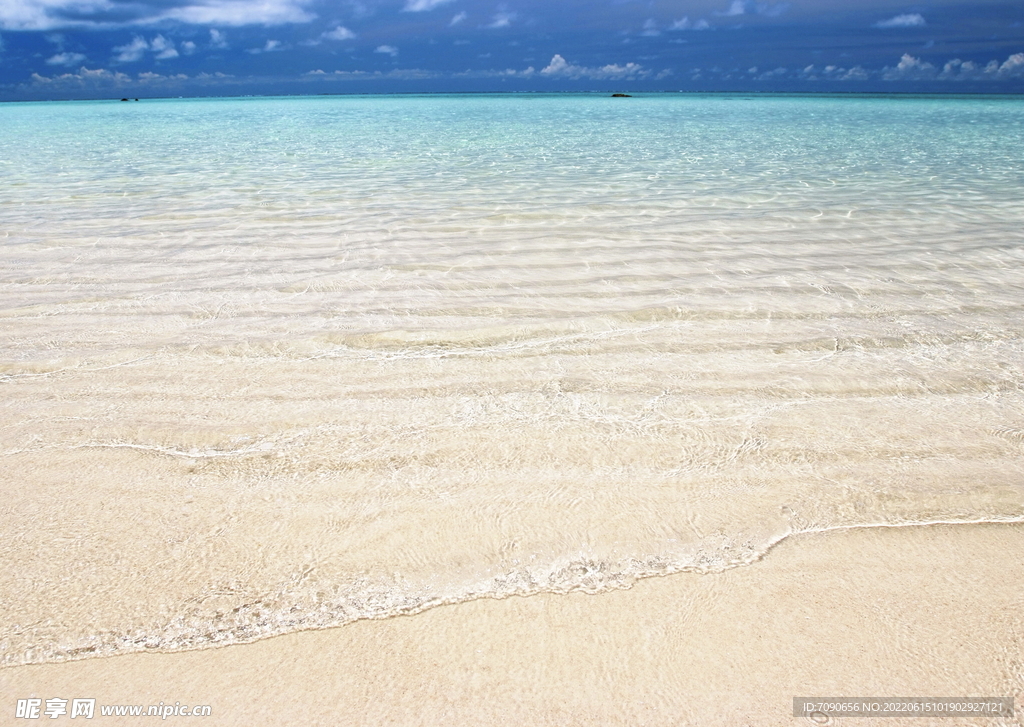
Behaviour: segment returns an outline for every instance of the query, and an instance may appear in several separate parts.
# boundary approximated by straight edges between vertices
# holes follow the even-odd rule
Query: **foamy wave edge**
[[[387,583],[364,581],[339,598],[306,606],[296,603],[284,611],[272,611],[261,601],[245,604],[203,625],[187,618],[177,618],[152,633],[102,633],[80,640],[75,647],[53,644],[28,648],[18,657],[9,652],[1,657],[0,668],[59,662],[143,652],[169,653],[243,644],[296,632],[332,628],[363,620],[381,620],[397,616],[414,615],[436,607],[486,598],[500,599],[544,593],[559,594],[578,592],[593,594],[631,588],[638,580],[686,572],[709,575],[757,563],[781,542],[797,536],[855,530],[942,526],[1024,524],[1024,514],[1006,517],[852,524],[784,531],[757,545],[748,541],[739,545],[722,536],[717,548],[700,547],[690,559],[676,560],[663,556],[606,561],[582,557],[561,560],[545,568],[517,568],[447,595],[431,593],[429,588],[406,589],[401,581]]]

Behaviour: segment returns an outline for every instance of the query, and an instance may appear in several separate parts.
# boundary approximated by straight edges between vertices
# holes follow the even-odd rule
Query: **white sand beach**
[[[505,96],[171,100],[132,106],[131,133],[110,133],[117,104],[7,104],[0,161],[0,675],[9,715],[19,699],[94,698],[100,705],[209,704],[214,725],[712,725],[791,725],[793,697],[1021,697],[1024,644],[1024,206],[1020,205],[1020,107],[1013,101],[858,98],[688,98],[666,95],[640,99]]]
[[[793,696],[1015,696],[1017,721],[966,719],[887,719],[879,724],[916,726],[1019,725],[1024,687],[1024,606],[1019,585],[1024,581],[1024,525],[968,525],[854,530],[786,539],[757,564],[712,575],[684,574],[641,580],[632,589],[593,595],[579,593],[480,600],[438,607],[417,615],[356,622],[343,627],[291,634],[250,644],[173,654],[139,654],[0,669],[0,689],[14,697],[93,697],[100,704],[209,704],[210,718],[167,718],[166,725],[411,725],[624,726],[741,725],[773,727],[814,723],[792,717]],[[101,724],[140,724],[140,719],[106,717]],[[862,724],[850,718],[832,724]]]

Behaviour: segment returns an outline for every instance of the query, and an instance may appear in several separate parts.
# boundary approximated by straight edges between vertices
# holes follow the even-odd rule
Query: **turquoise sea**
[[[307,97],[0,104],[0,524],[0,664],[24,664],[134,651],[200,648],[417,611],[473,598],[623,588],[647,576],[748,567],[793,534],[851,528],[1024,520],[1024,99],[1009,98],[695,96],[678,94],[615,98],[593,95]]]

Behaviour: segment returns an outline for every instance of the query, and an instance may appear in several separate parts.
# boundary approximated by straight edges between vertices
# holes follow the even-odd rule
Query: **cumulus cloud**
[[[252,48],[245,51],[254,55],[268,52],[283,51],[284,47],[280,40],[268,39],[262,48]]]
[[[47,30],[59,28],[97,28],[158,23],[173,20],[191,24],[240,26],[249,25],[271,25],[308,22],[317,16],[305,8],[314,0],[185,0],[184,4],[167,8],[168,3],[128,3],[111,0],[3,0],[0,4],[0,27],[15,30]],[[132,17],[126,19],[125,12],[131,13]],[[117,17],[117,21],[104,18]]]
[[[373,51],[376,53],[387,54],[393,57],[397,56],[399,51],[397,47],[390,45],[380,45]]]
[[[983,66],[971,61],[963,61],[959,59],[954,59],[946,63],[937,78],[941,80],[966,81],[995,81],[1013,78],[1024,78],[1024,53],[1018,53],[1010,56],[1001,64],[996,60],[992,60]]]
[[[46,60],[46,64],[51,65],[59,65],[68,67],[80,64],[85,59],[85,55],[80,53],[62,52],[51,57]]]
[[[385,72],[379,71],[345,71],[337,70],[332,73],[328,73],[318,69],[303,74],[307,81],[327,82],[344,81],[367,81],[387,79],[398,80],[420,80],[440,77],[437,72],[419,69],[395,69]]]
[[[998,73],[1008,76],[1017,77],[1024,77],[1024,53],[1017,53],[1010,56],[999,68]]]
[[[937,74],[935,66],[925,61],[904,53],[896,67],[885,67],[882,71],[882,79],[887,80],[932,80]]]
[[[718,13],[719,15],[728,16],[736,16],[745,14],[746,10],[746,4],[745,0],[734,0],[725,11]]]
[[[748,69],[747,74],[758,80],[770,80],[784,77],[809,81],[866,81],[876,77],[888,81],[921,81],[996,82],[1012,79],[1024,79],[1024,53],[1016,53],[1008,57],[1005,61],[991,60],[986,63],[954,59],[947,62],[940,69],[932,63],[905,53],[897,65],[872,70],[856,65],[849,68],[835,65],[816,66],[811,64],[796,72],[788,72],[783,67],[761,73],[756,66]]]
[[[119,63],[128,63],[140,61],[147,51],[154,52],[156,60],[166,60],[178,57],[179,53],[175,48],[174,42],[159,34],[147,42],[143,37],[135,35],[130,43],[121,46],[117,46],[112,49],[117,55],[114,60]],[[191,44],[193,50],[195,44]]]
[[[685,15],[682,19],[674,21],[672,25],[668,29],[671,31],[696,30],[705,30],[710,28],[709,24],[706,20],[702,19],[692,23]]]
[[[340,41],[353,39],[357,37],[355,33],[346,27],[340,25],[332,30],[324,32],[321,37],[328,40],[333,40]]]
[[[996,82],[1008,79],[1024,79],[1024,52],[1010,55],[1004,62],[993,61],[978,63],[956,59],[950,61],[940,70],[927,61],[905,54],[896,66],[872,69],[861,66],[809,65],[801,69],[778,67],[763,69],[755,65],[738,74],[754,80],[768,82],[782,80],[816,82],[834,82],[853,83],[881,79],[892,81],[983,81]],[[491,78],[527,78],[625,80],[649,78],[658,79],[672,74],[667,69],[656,74],[650,69],[636,63],[617,64],[589,67],[571,63],[557,53],[547,66],[538,71],[531,66],[524,70],[508,69],[504,70],[470,71],[454,74],[458,77]],[[685,75],[692,80],[730,79],[735,72],[715,67],[709,69],[693,68]]]
[[[105,69],[88,69],[82,66],[77,73],[69,73],[53,77],[46,77],[34,72],[31,77],[32,85],[64,88],[73,87],[81,88],[112,87],[126,85],[133,82],[132,78],[126,74],[119,72],[112,72]]]
[[[196,49],[196,44],[192,41],[183,41],[181,45],[182,52],[186,55],[190,55],[194,53]]]
[[[755,14],[770,17],[775,17],[781,15],[789,9],[789,2],[757,2],[754,0],[732,0],[729,6],[726,10],[716,13],[717,15],[729,17],[739,16],[747,14]]]
[[[648,37],[655,37],[660,35],[661,33],[656,22],[653,18],[649,18],[644,24],[643,28],[642,35]]]
[[[465,11],[462,11],[453,16],[449,25],[451,26],[455,26],[461,23],[467,19],[468,15]]]
[[[177,81],[188,80],[189,77],[185,74],[176,74],[167,76],[151,72],[143,72],[138,74],[137,78],[139,82],[144,84],[151,83],[159,83],[170,80]]]
[[[218,71],[211,74],[206,72],[199,73],[194,79],[202,81],[216,81],[224,79],[230,79],[234,78],[234,74],[228,74]]]
[[[153,21],[168,20],[177,20],[188,24],[237,26],[254,25],[263,25],[267,26],[308,22],[316,18],[315,14],[306,10],[307,0],[258,0],[254,2],[250,0],[207,0],[207,2],[188,5],[168,10],[152,19]]]
[[[139,36],[134,36],[133,40],[128,44],[114,47],[112,51],[118,54],[115,59],[117,62],[124,63],[135,62],[141,59],[149,48],[149,43]]]
[[[178,57],[179,53],[175,48],[173,42],[165,38],[161,35],[157,35],[150,43],[150,48],[156,55],[156,59],[161,60],[169,59]]]
[[[531,66],[522,70],[511,69],[499,70],[469,70],[452,74],[456,77],[461,78],[532,78],[536,73],[535,67]]]
[[[909,13],[895,16],[891,18],[874,23],[873,27],[884,29],[918,27],[925,26],[926,22],[922,15],[918,13]]]
[[[510,26],[517,16],[515,12],[509,12],[505,10],[499,10],[493,17],[492,22],[485,27],[495,29],[505,28]]]
[[[0,4],[0,28],[23,31],[46,30],[62,27],[84,27],[97,24],[82,18],[109,10],[114,6],[110,0],[3,0]]]
[[[626,80],[638,78],[645,78],[651,75],[651,71],[638,64],[630,62],[624,65],[610,64],[599,67],[588,67],[571,64],[564,59],[560,54],[555,54],[549,64],[539,72],[543,76],[551,78],[588,79],[613,79]]]
[[[755,5],[755,12],[766,17],[776,17],[781,15],[789,9],[789,3],[785,2],[781,2],[777,3],[759,3]]]
[[[431,10],[441,5],[452,2],[452,0],[407,0],[407,1],[402,11],[409,12],[422,12]]]
[[[225,34],[216,29],[209,29],[211,47],[219,49],[223,49],[228,47],[228,45]]]
[[[818,80],[837,81],[861,81],[868,80],[870,76],[868,71],[858,65],[851,68],[847,68],[835,65],[829,65],[819,68],[812,64],[804,68],[798,75],[805,80],[818,81]]]
[[[221,72],[209,73],[201,73],[191,78],[185,74],[164,75],[152,72],[143,72],[134,77],[125,73],[103,69],[89,69],[83,66],[75,73],[67,73],[50,77],[33,72],[29,86],[57,90],[86,90],[95,92],[103,89],[125,93],[129,90],[137,91],[149,87],[165,87],[176,88],[186,81],[203,85],[215,85],[232,82],[233,76]]]

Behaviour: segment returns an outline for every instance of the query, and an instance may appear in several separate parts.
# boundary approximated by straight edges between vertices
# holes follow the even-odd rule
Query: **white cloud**
[[[238,26],[253,25],[262,25],[266,26],[309,22],[317,16],[305,9],[306,0],[207,0],[203,3],[185,6],[169,10],[151,19],[153,21],[168,20],[176,20],[190,24]]]
[[[135,62],[141,59],[147,50],[149,50],[149,44],[140,36],[134,36],[133,40],[128,44],[114,47],[112,51],[119,54],[115,57],[116,62],[125,63]]]
[[[447,3],[452,2],[452,0],[407,0],[407,1],[402,11],[409,12],[419,12],[428,11]]]
[[[177,81],[188,80],[189,77],[185,74],[177,74],[166,76],[152,72],[141,72],[137,77],[140,83],[159,83],[167,81]]]
[[[515,20],[517,16],[515,12],[499,11],[493,17],[492,22],[485,27],[493,29],[505,28],[510,26],[513,20]]]
[[[307,22],[317,17],[305,7],[314,0],[191,0],[190,4],[161,10],[158,4],[132,3],[117,3],[112,0],[0,0],[0,28],[15,30],[47,30],[65,27],[97,28],[158,23],[167,20],[175,20],[187,23],[204,25],[215,24],[233,26],[256,25],[270,25]],[[111,22],[91,19],[102,13],[124,10],[130,8],[139,14],[131,21]]]
[[[342,41],[356,38],[356,34],[354,32],[343,26],[340,25],[333,29],[334,30],[324,32],[321,37],[330,40]]]
[[[184,74],[163,75],[151,72],[143,72],[134,77],[124,73],[111,71],[104,69],[88,69],[82,66],[77,73],[67,73],[57,76],[49,77],[34,73],[31,77],[31,86],[59,89],[115,90],[124,95],[133,90],[137,93],[140,88],[149,87],[161,87],[180,88],[182,83],[188,81],[202,85],[214,85],[230,83],[233,76],[221,72],[203,73],[191,78]]]
[[[873,27],[884,29],[918,27],[925,26],[926,22],[922,15],[918,13],[908,13],[895,16],[889,19],[874,23]]]
[[[464,10],[458,13],[451,19],[450,26],[454,26],[461,23],[467,19],[468,15]]]
[[[705,30],[710,28],[709,24],[706,20],[702,19],[692,23],[687,16],[683,18],[674,22],[668,29],[671,31],[694,30]]]
[[[394,57],[398,55],[398,48],[394,46],[388,45],[381,45],[376,48],[374,52],[382,54],[388,54]]]
[[[342,81],[358,81],[387,79],[406,80],[419,80],[440,77],[437,72],[419,69],[395,69],[386,72],[376,71],[345,71],[337,70],[332,73],[325,73],[319,70],[303,74],[308,80],[325,82]]]
[[[747,5],[746,0],[733,0],[728,9],[718,14],[728,16],[736,16],[745,14]]]
[[[789,9],[789,2],[780,2],[775,4],[765,3],[757,3],[755,7],[757,14],[769,17],[776,17],[781,15]]]
[[[1024,53],[1017,53],[1010,56],[1000,67],[998,71],[999,75],[1014,77],[1024,77]]]
[[[42,76],[36,73],[32,73],[32,85],[41,85],[57,87],[116,87],[132,83],[133,79],[126,74],[119,72],[112,72],[105,69],[98,69],[92,70],[82,67],[78,73],[69,73],[53,77]]]
[[[642,35],[648,37],[655,37],[660,35],[660,31],[655,20],[653,18],[649,18],[644,24],[643,28]]]
[[[860,66],[808,66],[802,69],[766,68],[753,67],[737,73],[718,68],[679,70],[679,75],[693,80],[738,78],[742,77],[769,82],[785,79],[798,81],[838,83],[862,82],[874,79],[899,80],[989,80],[1024,78],[1024,52],[1009,56],[1003,63],[993,60],[984,65],[970,61],[952,60],[940,71],[925,60],[905,54],[895,68],[865,69]],[[624,81],[665,78],[674,74],[668,69],[658,72],[634,62],[589,67],[570,62],[560,54],[554,54],[547,66],[540,70],[530,67],[523,69],[465,71],[449,75],[430,71],[397,69],[389,72],[375,71],[337,71],[333,74],[315,71],[304,74],[307,79],[320,79],[333,81],[382,79],[467,78],[548,79]],[[376,52],[389,53],[392,46],[380,46]]]
[[[355,19],[360,19],[371,16],[375,13],[375,9],[358,0],[343,0],[337,4],[346,6],[348,15]]]
[[[813,65],[807,65],[798,75],[805,80],[850,81],[859,81],[866,80],[871,76],[865,69],[858,65],[848,69],[844,67],[833,65],[827,65],[820,69]]]
[[[175,48],[173,41],[159,34],[147,42],[143,37],[135,35],[130,43],[111,49],[117,54],[115,61],[121,63],[129,63],[139,61],[147,51],[154,52],[156,60],[166,60],[178,57],[179,53]],[[191,51],[195,48],[194,42],[191,46]]]
[[[0,28],[11,30],[47,30],[61,27],[90,26],[97,23],[84,20],[67,20],[63,16],[68,15],[82,17],[94,13],[111,9],[114,5],[108,0],[1,0],[0,5]]]
[[[194,53],[196,49],[196,44],[191,41],[185,41],[181,43],[181,48],[185,55],[190,55]]]
[[[630,62],[624,65],[610,64],[599,67],[587,67],[570,64],[559,54],[555,54],[548,65],[538,73],[550,78],[563,78],[578,79],[582,78],[595,79],[626,79],[643,78],[649,76],[651,72],[638,64]]]
[[[733,0],[725,11],[717,12],[715,14],[720,16],[733,17],[748,14],[755,14],[770,17],[776,17],[783,14],[789,9],[789,2],[756,2],[753,0]]]
[[[47,59],[46,62],[49,65],[75,66],[85,60],[86,55],[79,53],[62,52]]]
[[[262,48],[252,48],[245,51],[254,55],[264,53],[285,50],[280,40],[268,39]]]
[[[150,43],[150,48],[156,55],[156,59],[163,60],[179,57],[179,53],[175,48],[173,42],[165,38],[161,35],[157,35]]]
[[[904,54],[896,68],[886,66],[882,71],[882,79],[887,80],[929,80],[935,78],[936,74],[935,66],[930,63],[923,61],[908,54]]]
[[[226,35],[217,29],[210,29],[209,32],[210,33],[211,45],[213,48],[222,49],[227,48],[228,44],[226,40]]]
[[[971,61],[963,61],[959,59],[953,59],[945,64],[938,77],[943,80],[984,80],[988,76],[998,72],[999,66],[998,61],[990,61],[987,65],[982,67]]]
[[[973,62],[954,59],[946,63],[937,77],[942,80],[967,81],[996,81],[1011,78],[1024,78],[1024,53],[1018,53],[1010,56],[1001,64],[996,60],[992,60],[983,66]]]
[[[507,78],[511,77],[528,78],[533,77],[536,73],[535,67],[531,66],[523,70],[510,69],[500,70],[469,70],[453,74],[455,77],[466,78]]]
[[[786,67],[778,67],[772,70],[764,72],[757,76],[756,75],[756,80],[772,80],[786,75],[787,71]]]

